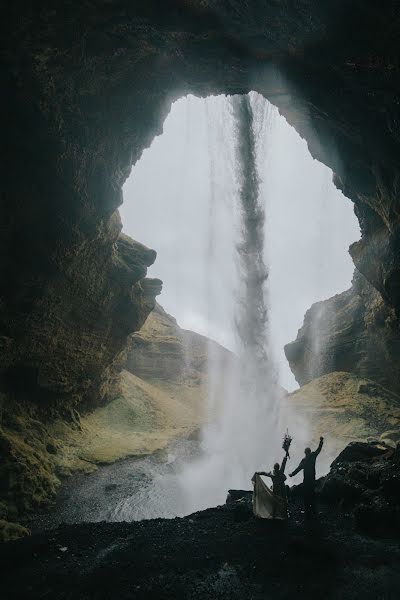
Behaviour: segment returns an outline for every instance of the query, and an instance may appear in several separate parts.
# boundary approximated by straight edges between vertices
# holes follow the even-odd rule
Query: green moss
[[[28,407],[24,413],[24,407],[20,406],[17,413],[9,413],[3,418],[0,430],[0,446],[2,457],[0,468],[0,518],[15,519],[49,500],[55,493],[59,482],[54,473],[54,466],[47,448],[48,444],[54,443],[43,424],[29,415]]]
[[[0,519],[0,542],[5,542],[15,540],[29,535],[30,531],[24,527],[17,523],[13,523],[2,519]]]

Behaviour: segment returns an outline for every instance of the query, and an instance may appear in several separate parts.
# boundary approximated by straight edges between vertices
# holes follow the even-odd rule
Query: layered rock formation
[[[165,312],[161,305],[157,304],[155,308],[140,331],[131,336],[127,348],[125,362],[125,368],[138,377],[162,385],[172,382],[177,386],[176,392],[179,396],[181,387],[203,384],[207,381],[210,361],[212,361],[212,369],[220,375],[221,385],[224,385],[224,377],[229,375],[229,371],[235,359],[232,353],[214,341],[197,333],[180,328],[174,317]]]
[[[100,464],[106,464],[128,456],[139,456],[163,449],[175,438],[193,434],[211,417],[208,408],[209,370],[209,358],[217,366],[220,377],[221,390],[224,385],[224,371],[228,376],[228,370],[234,361],[233,354],[215,342],[196,333],[181,329],[174,318],[167,314],[158,303],[140,331],[132,335],[128,342],[127,350],[119,360],[124,369],[119,379],[119,394],[112,401],[88,414],[81,417],[79,429],[74,429],[59,420],[49,428],[60,450],[56,461],[58,474],[67,474],[74,470],[90,471]]]
[[[50,278],[25,274],[24,287],[18,300],[12,303],[13,318],[9,313],[3,325],[1,364],[2,372],[0,391],[0,445],[1,449],[0,478],[0,518],[14,519],[48,500],[55,492],[58,482],[55,471],[58,461],[58,445],[51,430],[53,425],[61,420],[68,429],[80,431],[80,411],[95,407],[116,396],[118,389],[120,366],[115,357],[124,349],[129,332],[140,327],[155,304],[155,295],[161,291],[161,281],[145,279],[146,269],[154,260],[157,253],[120,234],[120,221],[114,216],[107,227],[99,234],[98,244],[83,244],[78,255],[70,259],[68,271],[63,274],[58,267],[47,265],[47,274]],[[43,266],[38,255],[32,255],[30,260]],[[3,310],[7,305],[7,300],[3,300]]]
[[[4,325],[2,341],[1,367],[3,371],[1,390],[10,401],[37,403],[39,408],[46,404],[46,410],[54,413],[67,412],[82,403],[89,405],[100,404],[110,391],[114,376],[112,361],[124,348],[129,333],[140,328],[155,304],[155,295],[161,292],[161,281],[145,279],[147,267],[155,261],[156,253],[124,235],[120,235],[121,222],[114,216],[110,226],[103,231],[97,244],[89,244],[82,249],[64,275],[53,273],[51,283],[42,278],[34,282],[26,281],[27,286],[33,285],[28,297],[23,292],[24,315],[17,315],[18,304],[13,303],[14,319],[9,318]]]
[[[285,352],[291,368],[299,384],[303,385],[325,374],[337,371],[344,371],[355,374],[359,377],[367,377],[398,393],[400,392],[400,349],[399,326],[395,310],[384,302],[379,292],[373,288],[363,276],[356,271],[351,289],[328,300],[314,304],[306,313],[303,326],[299,331],[296,340],[285,347]]]

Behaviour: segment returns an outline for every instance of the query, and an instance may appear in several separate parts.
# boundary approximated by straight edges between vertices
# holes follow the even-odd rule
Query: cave
[[[235,246],[240,225],[238,214],[234,149],[235,140],[230,103],[233,97],[217,96],[202,98],[187,96],[174,103],[163,125],[163,133],[155,139],[136,164],[123,187],[123,203],[120,210],[124,233],[156,249],[159,256],[148,272],[164,282],[159,302],[165,310],[176,318],[181,328],[202,334],[231,350],[235,349],[233,304],[238,286],[235,259]],[[252,92],[251,100],[257,123],[257,156],[260,190],[265,207],[264,256],[269,272],[267,285],[270,307],[271,342],[280,374],[280,385],[291,391],[297,387],[282,347],[294,339],[302,325],[305,313],[311,305],[349,289],[355,268],[347,248],[359,238],[359,229],[352,203],[332,184],[332,171],[312,158],[305,142],[270,103]]]
[[[247,3],[177,0],[136,2],[95,0],[78,4],[64,1],[30,6],[17,1],[3,9],[2,134],[1,338],[0,533],[7,542],[0,547],[3,564],[9,565],[6,583],[9,597],[41,597],[45,591],[55,597],[145,597],[164,598],[263,597],[272,584],[279,598],[297,593],[300,597],[377,597],[396,589],[399,547],[392,536],[390,550],[379,542],[359,542],[347,519],[350,512],[359,526],[398,536],[400,521],[398,496],[399,314],[400,310],[398,197],[399,177],[399,54],[400,12],[396,0],[384,2],[292,0]],[[143,326],[155,314],[177,336],[175,327],[155,305],[163,287],[160,279],[146,276],[157,252],[123,234],[119,211],[123,198],[122,188],[132,169],[161,130],[173,102],[190,94],[200,98],[219,95],[244,96],[253,91],[268,100],[307,143],[310,154],[333,171],[335,186],[353,202],[362,237],[349,248],[355,268],[351,289],[309,309],[297,337],[284,350],[301,389],[313,389],[315,403],[329,383],[345,411],[351,389],[357,397],[357,416],[379,409],[369,425],[386,436],[374,441],[361,435],[338,457],[321,488],[321,498],[347,509],[335,518],[330,511],[325,524],[341,531],[326,542],[310,539],[297,524],[283,551],[289,568],[299,560],[301,565],[287,581],[271,555],[276,573],[264,571],[258,555],[264,547],[256,522],[247,518],[245,499],[182,522],[188,540],[195,540],[206,557],[198,560],[192,546],[185,546],[172,520],[148,528],[152,541],[146,545],[146,531],[138,524],[79,526],[57,530],[55,543],[45,533],[27,537],[27,517],[54,498],[61,478],[71,473],[71,464],[58,459],[74,446],[70,440],[63,448],[58,440],[61,430],[87,451],[74,457],[74,469],[91,470],[98,411],[108,420],[125,384],[120,375],[128,361],[145,371],[149,364],[141,357],[161,350]],[[105,556],[116,538],[137,538],[136,552],[142,552],[143,573],[120,576],[133,555],[121,544],[101,576]],[[336,572],[344,572],[336,549],[341,545],[347,558],[352,544],[360,551],[351,575],[335,580],[327,575],[333,559]],[[69,583],[57,564],[66,563],[70,573],[79,572],[79,551],[89,537],[93,548],[85,556],[92,566],[92,572]],[[98,449],[107,464],[121,458],[121,444],[111,457],[106,438],[97,435]],[[310,342],[314,325],[322,320],[323,349],[316,354]],[[207,560],[207,542],[212,527],[220,532]],[[313,559],[322,567],[314,585],[303,575],[312,573]],[[26,558],[26,578],[18,582],[15,572]],[[235,527],[229,552],[223,542],[233,522]],[[240,547],[246,548],[253,566],[238,559]],[[155,554],[163,557],[166,566],[148,567]],[[299,396],[298,405],[310,410],[310,396]],[[178,561],[167,554],[170,543],[176,544]],[[386,572],[370,575],[374,565],[385,565]],[[140,435],[128,442],[140,453]],[[314,543],[322,552],[310,559]]]

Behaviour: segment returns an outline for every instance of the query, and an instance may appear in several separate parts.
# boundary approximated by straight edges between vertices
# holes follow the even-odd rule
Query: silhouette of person
[[[323,446],[324,439],[321,435],[318,447],[313,453],[310,448],[305,448],[305,456],[302,460],[297,468],[293,472],[289,474],[290,478],[294,476],[302,470],[303,470],[303,492],[305,515],[309,517],[316,514],[315,487],[316,473],[315,469],[316,459],[320,452]]]
[[[286,500],[286,487],[285,483],[286,479],[286,475],[284,473],[286,466],[288,456],[287,452],[280,466],[279,463],[275,463],[273,468],[273,472],[268,472],[260,473],[272,479],[272,490],[275,495],[285,500]]]
[[[280,466],[279,463],[275,463],[272,472],[258,472],[255,474],[266,476],[272,478],[272,491],[274,495],[285,503],[283,506],[286,506],[287,500],[287,495],[285,482],[287,478],[284,473],[288,457],[288,451],[286,451],[286,454]],[[273,517],[275,517],[275,513],[277,508],[278,507],[274,506],[273,513]]]

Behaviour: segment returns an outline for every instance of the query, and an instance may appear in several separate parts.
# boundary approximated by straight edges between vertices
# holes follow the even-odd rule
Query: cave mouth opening
[[[233,333],[234,306],[233,293],[238,275],[234,252],[238,237],[237,207],[235,197],[234,133],[232,127],[229,100],[226,96],[197,97],[190,95],[175,101],[164,124],[163,133],[157,137],[135,165],[124,187],[124,201],[121,211],[124,232],[156,250],[159,255],[149,274],[163,280],[164,285],[160,303],[184,328],[198,332],[235,351],[236,343]],[[354,266],[348,252],[349,245],[360,237],[359,225],[351,202],[332,184],[332,170],[311,157],[306,143],[271,103],[253,91],[249,96],[258,115],[254,122],[261,199],[266,215],[264,256],[269,272],[267,287],[271,352],[278,369],[280,385],[289,391],[298,387],[284,353],[284,345],[293,340],[302,324],[305,313],[313,303],[326,299],[350,287]]]
[[[210,340],[207,352],[207,381],[203,399],[206,410],[199,420],[200,442],[194,449],[187,446],[187,440],[169,455],[173,466],[156,472],[151,485],[122,501],[115,518],[133,519],[180,516],[224,502],[227,490],[249,488],[249,473],[264,467],[265,453],[275,457],[281,442],[281,432],[295,423],[297,443],[307,445],[310,433],[306,417],[299,418],[282,406],[282,388],[291,391],[297,387],[284,353],[284,345],[294,339],[310,306],[350,287],[354,268],[347,249],[359,236],[359,227],[351,203],[332,183],[332,171],[311,157],[306,143],[262,95],[252,92],[246,96],[184,97],[174,103],[164,125],[164,131],[143,154],[125,185],[121,215],[125,233],[156,250],[159,254],[150,274],[164,281],[160,303],[184,329],[201,334],[232,351],[239,361],[223,361]],[[171,353],[171,328],[162,332],[159,352]],[[193,362],[193,347],[185,355],[185,363]],[[195,389],[194,379],[181,381]],[[161,376],[158,372],[149,375],[151,382]],[[160,363],[166,357],[159,355],[153,358]],[[319,330],[314,335],[318,346]]]
[[[168,319],[161,341],[153,338],[154,330],[135,334],[132,388],[125,379],[122,398],[104,408],[101,418],[108,435],[115,425],[115,435],[106,440],[107,451],[122,448],[127,461],[118,461],[92,474],[89,478],[75,479],[63,492],[55,518],[70,522],[93,520],[127,521],[161,517],[172,518],[223,503],[228,489],[249,489],[252,472],[265,466],[265,456],[273,462],[279,458],[281,434],[287,427],[269,416],[270,404],[242,402],[233,389],[236,381],[232,376],[230,388],[214,385],[213,391],[218,400],[206,396],[210,388],[200,388],[196,379],[201,367],[182,384],[173,378],[179,370],[176,337]],[[198,333],[233,351],[237,349],[234,322],[238,280],[236,247],[240,236],[235,147],[237,140],[232,125],[232,111],[226,96],[202,98],[187,96],[175,102],[164,124],[164,131],[142,155],[125,184],[121,214],[124,233],[158,251],[157,259],[149,274],[164,281],[160,303],[184,328]],[[252,91],[250,95],[255,116],[256,163],[260,181],[260,201],[265,213],[263,258],[269,270],[266,293],[270,330],[269,340],[274,364],[278,367],[279,385],[291,391],[296,385],[282,347],[294,339],[310,304],[349,288],[354,268],[346,249],[360,234],[351,202],[333,186],[331,170],[312,158],[305,142],[269,102]],[[145,346],[149,362],[139,365],[148,375],[142,379],[134,373]],[[153,379],[150,362],[156,363],[163,381]],[[194,435],[184,437],[175,433],[188,427],[189,419]],[[196,408],[204,399],[207,409],[206,419]],[[93,511],[93,495],[101,492],[97,508]],[[163,360],[160,350],[170,352],[168,360]],[[296,434],[297,449],[305,446]],[[128,440],[134,439],[135,455],[129,445]],[[145,446],[149,455],[138,459]],[[218,382],[218,366],[211,376]],[[198,352],[199,365],[204,357]]]

